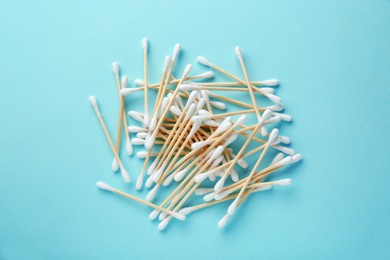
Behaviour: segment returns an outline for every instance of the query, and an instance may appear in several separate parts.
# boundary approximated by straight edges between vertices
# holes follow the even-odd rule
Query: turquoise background
[[[389,136],[390,88],[390,0],[358,1],[110,1],[0,1],[0,115],[0,259],[158,259],[387,259],[390,252]],[[196,56],[202,55],[240,76],[241,72],[233,50],[237,44],[242,47],[251,78],[257,80],[277,78],[282,82],[277,92],[283,99],[287,113],[293,114],[294,123],[282,127],[282,132],[293,139],[292,147],[304,155],[304,161],[282,174],[293,178],[293,185],[252,196],[223,231],[215,226],[228,206],[224,204],[190,215],[186,222],[173,221],[166,232],[157,232],[156,223],[148,220],[148,208],[96,189],[95,181],[102,180],[135,195],[134,182],[129,186],[122,183],[120,176],[111,172],[112,155],[87,98],[92,94],[97,96],[111,133],[115,133],[118,105],[110,63],[116,59],[131,80],[142,76],[142,52],[139,41],[146,35],[150,40],[150,59],[151,81],[157,82],[165,55],[170,54],[175,43],[180,42],[183,48],[176,74],[189,62],[194,63],[194,73],[206,70],[195,63]],[[134,181],[143,162],[134,157],[126,162]],[[137,109],[142,102],[129,99],[127,109]]]

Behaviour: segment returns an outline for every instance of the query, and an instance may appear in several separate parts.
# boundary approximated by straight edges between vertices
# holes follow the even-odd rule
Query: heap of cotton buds
[[[95,97],[91,96],[90,101],[97,115],[114,156],[112,167],[115,172],[119,169],[125,182],[130,182],[130,177],[121,160],[119,154],[122,127],[126,128],[126,151],[130,156],[133,152],[132,145],[144,145],[147,151],[137,152],[137,157],[145,160],[136,182],[136,189],[141,189],[143,185],[150,189],[145,200],[117,190],[102,182],[96,183],[99,188],[113,192],[154,208],[149,217],[153,220],[158,217],[160,221],[159,230],[163,230],[172,218],[184,220],[189,213],[213,205],[227,201],[232,201],[225,214],[217,225],[222,228],[230,217],[249,195],[255,192],[269,189],[276,185],[289,185],[292,179],[282,179],[274,181],[266,181],[267,176],[278,170],[301,160],[301,156],[292,149],[280,144],[290,144],[290,139],[285,136],[280,136],[277,128],[268,127],[283,121],[291,121],[291,116],[280,112],[284,108],[279,97],[274,94],[274,87],[278,85],[278,80],[250,81],[240,48],[236,46],[235,51],[244,76],[244,80],[215,65],[203,57],[198,57],[197,62],[232,79],[232,82],[206,82],[215,75],[211,70],[198,75],[190,76],[192,67],[189,63],[182,73],[180,79],[173,78],[173,70],[181,48],[179,44],[175,45],[172,59],[168,55],[165,59],[160,83],[148,84],[148,40],[143,38],[142,43],[144,58],[144,80],[135,80],[136,88],[127,88],[128,80],[126,76],[121,77],[118,64],[114,62],[112,66],[120,98],[120,105],[116,145],[114,145],[103,120]],[[144,92],[144,112],[132,110],[126,113],[124,105],[124,97],[138,91]],[[247,92],[251,99],[251,104],[217,94],[217,90]],[[176,188],[159,206],[151,202],[156,196],[160,188],[170,185],[177,182]],[[203,196],[205,203],[190,206],[185,204],[193,194]],[[268,166],[260,166],[271,149],[279,151]],[[219,113],[215,112],[227,109],[227,102],[244,108],[238,111]],[[256,95],[262,96],[274,103],[268,106],[258,106]],[[149,91],[158,91],[153,110],[149,107]],[[255,114],[257,123],[251,125],[244,125],[248,114]],[[140,123],[140,126],[128,126],[127,115]],[[235,170],[237,166],[243,169],[250,169],[249,174],[240,174]],[[248,165],[247,158],[252,155],[257,156],[254,165]],[[237,152],[233,152],[232,146],[240,147]],[[252,149],[247,148],[254,143],[258,144]],[[231,178],[231,184],[227,184],[227,177]],[[135,134],[136,138],[131,138],[129,133]],[[195,82],[200,79],[204,81]]]

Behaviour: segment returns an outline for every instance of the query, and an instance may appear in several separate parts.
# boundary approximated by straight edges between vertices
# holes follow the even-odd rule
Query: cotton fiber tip
[[[222,154],[225,148],[223,145],[221,145],[217,147],[212,155],[209,160],[212,161]]]
[[[199,175],[195,176],[194,181],[197,183],[203,182],[206,178],[208,178],[209,175],[213,173],[211,172],[206,172],[208,173],[197,174]]]
[[[233,215],[237,208],[238,202],[238,197],[236,197],[236,198],[233,202],[228,208],[228,215]]]
[[[159,111],[164,111],[167,106],[169,102],[169,98],[168,97],[164,97],[162,102],[161,105],[161,110]]]
[[[225,141],[224,145],[225,147],[229,145],[235,141],[238,137],[238,134],[233,134]]]
[[[159,211],[155,209],[155,210],[152,211],[149,215],[149,219],[152,220],[156,219],[158,215],[160,212],[161,211]]]
[[[181,45],[177,43],[174,47],[174,50],[172,60],[176,60],[177,57],[181,49]]]
[[[273,144],[278,136],[279,130],[276,128],[274,128],[271,132],[268,140],[268,144]]]
[[[193,116],[191,117],[191,121],[195,123],[201,123],[202,121],[210,119],[210,116],[206,116],[202,115],[203,116],[197,115],[199,116]]]
[[[222,229],[226,224],[229,218],[229,216],[227,213],[218,223],[218,227]]]
[[[184,91],[199,90],[201,89],[201,86],[194,84],[181,84],[179,87],[179,89]]]
[[[276,104],[266,107],[267,108],[273,111],[280,111],[284,110],[284,106],[281,104]]]
[[[277,86],[278,84],[279,86],[279,81],[276,79],[270,79],[268,80],[262,81],[262,85],[273,87]]]
[[[270,165],[272,165],[278,162],[284,158],[284,154],[282,153],[278,153],[274,158],[271,163]]]
[[[135,111],[129,111],[128,114],[130,117],[139,122],[143,122],[143,118],[139,112]]]
[[[219,126],[214,133],[214,135],[217,135],[224,132],[229,129],[232,125],[231,122],[230,117],[225,118],[224,120]]]
[[[142,47],[144,51],[144,52],[148,52],[148,42],[147,38],[143,38],[142,41]]]
[[[159,231],[163,231],[166,227],[170,220],[171,219],[167,218],[163,220],[158,224],[158,227]]]
[[[103,182],[100,182],[100,181],[96,183],[96,186],[100,189],[106,190],[108,191],[112,191],[115,189]]]
[[[173,115],[180,116],[181,112],[180,108],[176,106],[172,106],[171,108],[170,106],[170,111]]]
[[[127,87],[128,81],[128,77],[126,76],[122,76],[121,81],[121,89],[123,89]]]
[[[113,62],[112,65],[112,70],[115,76],[117,76],[119,79],[119,66],[117,62]]]
[[[302,160],[302,155],[300,154],[296,154],[292,156],[293,163],[297,162]]]
[[[154,133],[153,131],[153,133],[150,137],[146,139],[144,144],[146,149],[150,149],[153,145],[156,138],[156,133],[157,135],[156,129]]]
[[[199,141],[201,142],[196,142],[191,145],[191,147],[193,150],[197,150],[200,149],[209,144],[209,141]]]
[[[146,110],[144,114],[144,119],[143,126],[145,127],[149,127],[150,122],[150,118],[148,113]]]
[[[154,131],[156,127],[157,123],[157,112],[152,118],[150,121],[149,127],[149,131]]]
[[[154,174],[150,175],[146,181],[145,185],[148,189],[149,188],[153,185],[154,182],[153,181],[153,175]]]
[[[282,146],[277,145],[279,146],[274,146],[274,148],[275,148],[282,152],[291,156],[295,155],[296,151],[291,148]]]
[[[209,96],[207,91],[205,90],[200,90],[201,96],[207,101],[205,102],[209,102]]]
[[[248,167],[248,163],[243,159],[239,159],[237,162],[237,163],[241,168],[246,169]]]
[[[139,151],[141,152],[137,152],[137,158],[141,158],[142,159],[146,158],[147,154],[147,152],[145,151]]]
[[[259,187],[254,190],[254,192],[263,191],[268,190],[272,188],[272,185],[266,185]]]
[[[210,71],[206,71],[208,72],[205,72],[201,74],[198,75],[199,78],[210,78],[214,77],[214,72]]]
[[[163,212],[161,212],[159,216],[159,220],[161,221],[165,219],[167,219],[165,218],[169,215],[167,213]]]
[[[189,96],[186,104],[187,107],[193,103],[197,97],[197,96],[199,92],[197,91],[192,91]]]
[[[95,97],[94,96],[90,96],[89,99],[90,102],[92,107],[93,107],[94,110],[97,115],[100,115],[100,113],[97,101]]]
[[[199,188],[197,189],[196,189],[194,193],[197,195],[204,195],[210,192],[212,192],[212,189],[208,188]]]
[[[264,126],[263,125],[260,129],[260,131],[261,135],[265,137],[266,135],[267,137],[268,132],[267,128]]]
[[[213,191],[212,193],[206,194],[203,198],[204,201],[207,202],[208,202],[214,199],[215,194]]]
[[[188,169],[186,168],[178,172],[174,175],[174,180],[178,182],[178,181],[182,180],[182,179],[184,176],[188,171]]]
[[[235,124],[234,123],[235,127],[236,127],[242,124],[244,124],[247,118],[247,116],[245,115],[241,115],[237,120]]]
[[[188,120],[195,114],[197,106],[195,104],[191,104],[185,116],[185,120]]]
[[[195,208],[193,207],[185,207],[187,208],[183,208],[179,210],[179,213],[185,215],[187,215],[195,210]]]
[[[134,82],[134,84],[138,87],[143,87],[144,85],[144,81],[140,79],[136,79]]]
[[[203,109],[199,109],[201,110],[198,110],[198,114],[201,115],[210,115],[212,114],[208,111]]]
[[[184,104],[182,99],[180,95],[177,95],[175,98],[175,100],[179,106],[180,107],[184,107]]]
[[[201,127],[202,123],[203,122],[195,122],[191,129],[191,130],[188,136],[187,137],[188,139],[192,138],[192,137],[198,130]],[[192,118],[191,119],[192,121]]]
[[[147,174],[150,175],[154,172],[156,166],[157,166],[158,161],[156,158],[151,165],[149,167],[147,171]]]
[[[148,201],[152,201],[154,198],[159,186],[157,185],[155,185],[152,190],[149,191],[146,197],[147,202]]]
[[[153,180],[156,182],[160,179],[161,175],[162,175],[167,163],[165,161],[162,166],[157,170],[153,176]]]
[[[123,179],[125,183],[130,183],[131,180],[129,174],[125,168],[121,165],[119,163],[119,166],[122,178]]]
[[[235,46],[235,51],[236,55],[240,61],[241,62],[243,62],[243,58],[241,50],[238,46],[236,48]]]
[[[141,89],[133,88],[124,88],[120,90],[120,95],[125,96],[129,95],[140,90]]]
[[[211,173],[208,177],[211,182],[215,182],[216,180],[216,175],[214,172],[212,175]]]
[[[259,89],[262,91],[265,92],[272,94],[274,93],[274,89],[272,88],[264,87]]]
[[[214,120],[209,119],[211,120],[205,120],[204,123],[209,126],[215,127],[219,127],[220,124],[216,121]]]
[[[272,101],[277,104],[280,104],[281,102],[281,98],[273,94],[269,94],[267,93],[266,97],[267,97]]]
[[[145,140],[143,139],[137,138],[133,138],[132,141],[133,144],[136,145],[144,145],[145,144]]]
[[[291,142],[290,138],[286,136],[281,136],[277,137],[279,138],[281,143],[288,144],[292,143]]]
[[[273,166],[278,167],[280,167],[285,166],[293,162],[293,160],[291,156],[288,156],[279,161],[274,164]]]
[[[205,58],[201,56],[200,56],[198,57],[197,58],[197,62],[201,64],[206,66],[211,67],[213,66],[211,62],[210,62]]]
[[[126,152],[128,155],[132,155],[133,153],[133,149],[132,144],[129,138],[128,140],[127,138],[126,143]]]
[[[164,179],[163,183],[162,183],[164,187],[168,186],[172,182],[174,178],[174,174],[172,174],[170,175]]]
[[[214,107],[221,110],[226,110],[226,104],[222,102],[216,101],[210,101],[209,103]]]
[[[112,163],[112,169],[115,173],[119,168],[119,166],[115,157],[114,156]]]
[[[223,189],[226,178],[226,175],[223,175],[221,179],[216,183],[214,187],[214,191],[218,193]]]
[[[275,124],[281,121],[281,117],[277,115],[275,116],[274,116],[264,122],[265,125],[270,124]]]
[[[128,131],[132,133],[145,132],[147,131],[147,129],[142,127],[136,126],[128,126]]]
[[[141,190],[142,189],[143,181],[143,176],[139,175],[136,182],[136,188],[137,190]]]
[[[168,67],[170,63],[171,59],[169,55],[168,54],[165,58],[162,72],[164,73],[165,72],[168,70]]]
[[[275,185],[286,186],[291,185],[292,181],[290,178],[284,178],[286,179],[282,179],[275,181],[273,181],[273,185]]]
[[[182,78],[186,78],[192,69],[192,65],[191,64],[187,64],[183,72],[182,77]]]

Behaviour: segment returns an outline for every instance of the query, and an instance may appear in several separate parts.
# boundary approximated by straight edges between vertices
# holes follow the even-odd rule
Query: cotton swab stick
[[[98,118],[100,124],[103,130],[110,147],[118,163],[121,173],[123,180],[127,183],[131,182],[130,181],[130,177],[127,171],[124,167],[121,160],[118,155],[115,148],[107,129],[107,128],[103,119],[100,112],[96,98],[94,96],[90,96],[89,99],[92,106]]]
[[[100,189],[112,192],[117,194],[135,201],[150,207],[157,209],[182,221],[186,219],[185,215],[175,212],[171,211],[157,205],[144,200],[138,198],[132,195],[125,193],[110,186],[103,182],[98,182],[97,181],[96,186]]]

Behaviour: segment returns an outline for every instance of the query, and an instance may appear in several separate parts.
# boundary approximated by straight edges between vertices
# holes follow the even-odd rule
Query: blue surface
[[[222,1],[215,3],[208,1],[110,1],[0,1],[0,108],[2,112],[0,132],[0,259],[149,259],[153,257],[165,259],[284,259],[288,258],[303,259],[388,259],[390,239],[389,151],[390,51],[390,0],[371,1]],[[148,220],[148,208],[95,189],[95,181],[102,180],[131,193],[137,194],[133,185],[127,187],[110,169],[112,156],[87,99],[92,94],[97,96],[111,133],[115,133],[118,105],[110,63],[116,59],[131,80],[142,76],[142,53],[139,40],[145,36],[150,37],[150,67],[152,81],[157,81],[165,54],[170,54],[175,43],[180,42],[184,48],[176,74],[189,62],[202,55],[236,73],[242,75],[232,48],[239,44],[245,55],[251,78],[258,80],[278,78],[282,83],[277,93],[283,98],[287,113],[293,114],[294,122],[282,130],[294,140],[292,147],[304,155],[304,161],[284,174],[293,178],[294,185],[251,197],[222,232],[216,225],[226,209],[226,204],[196,213],[183,222],[174,221],[166,233],[157,232],[156,223]],[[131,176],[135,179],[142,163],[135,158],[131,158]],[[200,65],[195,65],[195,71],[205,71]],[[137,104],[127,103],[128,110]]]

